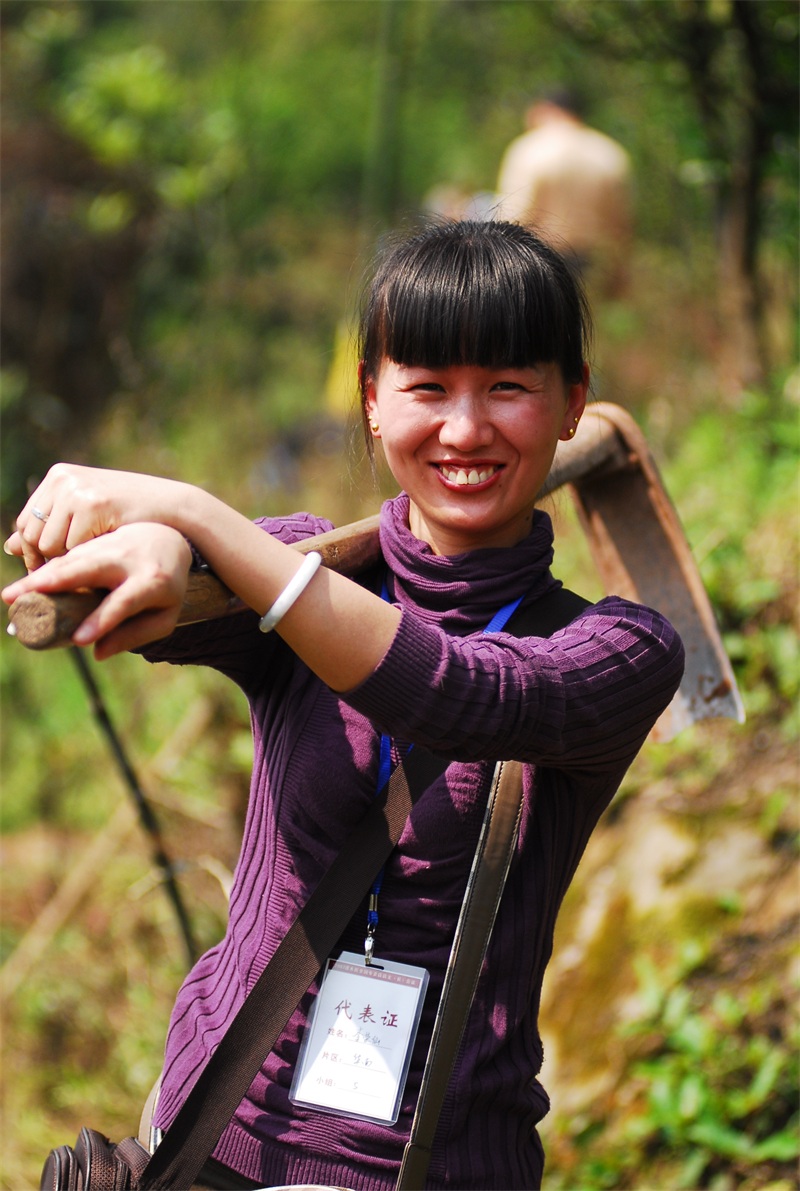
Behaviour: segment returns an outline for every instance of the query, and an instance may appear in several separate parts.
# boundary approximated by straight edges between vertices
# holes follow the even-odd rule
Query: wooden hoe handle
[[[45,650],[70,644],[72,635],[85,618],[99,605],[106,593],[102,591],[86,590],[49,595],[35,592],[21,596],[9,610],[10,634],[31,650]],[[350,577],[361,572],[379,559],[378,518],[377,514],[354,523],[294,544],[295,550],[304,554],[314,550],[322,554],[324,565]],[[177,623],[183,625],[228,615],[242,610],[244,605],[214,574],[200,571],[190,573],[185,599]]]
[[[643,435],[629,414],[613,403],[598,403],[586,408],[577,438],[560,443],[541,497],[568,484],[604,591],[659,609],[671,621],[683,639],[687,666],[681,687],[653,733],[667,741],[688,724],[708,717],[727,716],[742,722],[745,715],[735,679],[698,569],[682,527]],[[19,598],[11,608],[9,632],[28,648],[40,650],[70,644],[72,634],[89,612],[100,602],[104,593],[82,592],[52,595],[30,594]],[[378,516],[374,516],[297,544],[299,551],[320,550],[326,566],[352,577],[379,559]],[[193,574],[178,623],[184,624],[226,615],[244,607],[213,574]]]
[[[86,591],[47,594],[34,592],[20,597],[9,610],[9,633],[31,650],[43,650],[69,645],[73,633],[86,616],[98,606],[106,592]],[[545,495],[568,483],[578,483],[588,476],[597,476],[629,466],[632,458],[614,424],[599,415],[604,407],[599,405],[586,410],[579,437],[569,442],[560,442],[554,463],[541,495]],[[357,575],[379,559],[378,514],[295,544],[298,552],[320,551],[325,566],[348,576]],[[185,600],[178,619],[178,624],[187,624],[231,614],[242,609],[242,602],[215,576],[207,571],[190,574]]]

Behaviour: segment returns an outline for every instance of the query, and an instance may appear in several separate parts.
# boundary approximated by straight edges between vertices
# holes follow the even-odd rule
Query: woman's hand
[[[171,526],[180,510],[186,485],[166,479],[135,473],[102,469],[60,462],[52,467],[33,493],[17,519],[16,530],[5,543],[5,552],[22,558],[28,571],[39,569],[48,559],[63,555],[79,544],[116,530],[122,525],[140,522],[159,522]]]
[[[35,591],[50,593],[88,588],[108,590],[109,594],[81,624],[72,636],[75,645],[94,645],[95,657],[99,660],[168,636],[174,628],[184,599],[192,556],[188,543],[179,532],[167,526],[151,523],[136,523],[81,543],[62,556],[48,561],[2,591],[2,599],[9,605],[26,592]]]

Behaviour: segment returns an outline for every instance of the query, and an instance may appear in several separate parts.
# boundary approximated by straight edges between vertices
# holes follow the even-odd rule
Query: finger
[[[75,465],[58,463],[50,467],[46,475],[35,487],[22,509],[17,520],[17,528],[26,527],[33,520],[39,520],[43,525],[49,519],[65,486],[71,484]]]
[[[23,509],[16,521],[16,533],[8,541],[15,553],[21,556],[29,571],[39,569],[47,559],[64,554],[67,549],[66,545],[70,522],[70,513],[61,505],[53,505],[53,497],[43,493],[40,486]]]
[[[161,609],[141,613],[122,622],[117,628],[106,634],[94,644],[94,656],[99,661],[104,661],[111,657],[168,637],[176,627],[177,613],[171,609]]]
[[[34,573],[30,573],[26,576],[13,582],[1,590],[0,595],[6,604],[12,604],[21,596],[35,590],[44,591],[61,590],[56,580],[51,582],[42,568]]]
[[[69,516],[63,523],[64,542],[67,549],[72,549],[77,545],[112,532],[121,525],[122,519],[110,496],[96,483],[72,488],[69,493]]]
[[[42,553],[36,548],[26,546],[23,551],[23,561],[28,572],[32,572],[36,571],[40,568],[48,561],[47,556]]]
[[[47,478],[40,482],[29,496],[22,509],[17,519],[18,527],[27,525],[32,520],[44,524],[51,510],[52,503],[52,496],[48,489]]]
[[[16,522],[26,563],[37,565],[37,555],[46,558],[60,556],[78,544],[106,532],[110,525],[103,524],[98,528],[85,525],[81,528],[78,523],[87,521],[91,517],[97,523],[98,496],[94,489],[85,487],[89,483],[78,474],[88,471],[71,464],[60,463],[53,466],[25,504]]]
[[[64,555],[80,539],[70,542],[70,533],[73,518],[67,508],[60,504],[55,504],[39,535],[37,546],[38,552],[45,558],[50,559]]]
[[[32,515],[25,516],[21,514],[17,521],[17,536],[23,561],[28,571],[38,569],[45,559],[45,554],[39,549],[39,542],[45,523]]]
[[[4,543],[3,548],[5,553],[10,556],[22,557],[22,542],[18,531],[14,531]]]
[[[172,585],[154,590],[150,582],[151,576],[121,577],[117,573],[116,578],[110,574],[104,582],[94,582],[91,586],[110,588],[109,593],[77,629],[73,635],[73,643],[80,645],[95,644],[126,622],[143,615],[172,616],[172,621],[167,631],[174,627],[182,604],[185,585]]]
[[[47,495],[39,488],[20,514],[16,523],[20,548],[29,570],[41,565],[41,560],[61,556],[79,542],[92,535],[81,535],[73,533],[73,521],[72,500],[61,496],[63,485],[54,487]]]
[[[104,586],[100,581],[101,570],[96,566],[89,567],[85,560],[70,554],[47,562],[34,571],[10,584],[0,593],[5,603],[12,603],[20,596],[32,591],[50,592],[75,589],[80,586]],[[102,572],[107,575],[110,569],[106,566]]]

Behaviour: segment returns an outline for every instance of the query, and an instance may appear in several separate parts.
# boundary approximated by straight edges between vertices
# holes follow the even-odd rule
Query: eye
[[[419,381],[411,384],[410,388],[416,391],[436,393],[441,393],[445,392],[444,386],[436,382],[428,381]]]
[[[501,381],[492,386],[492,391],[507,392],[527,391],[526,387],[520,382],[508,380],[506,381]]]

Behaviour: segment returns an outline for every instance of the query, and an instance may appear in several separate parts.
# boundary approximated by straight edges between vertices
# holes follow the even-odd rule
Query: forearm
[[[274,630],[320,678],[335,690],[346,691],[360,684],[372,673],[388,649],[396,633],[400,618],[400,611],[348,579],[322,567]],[[187,484],[167,514],[171,524],[190,540],[221,580],[261,616],[271,607],[303,563],[298,553],[210,494]]]
[[[298,553],[202,489],[182,482],[141,475],[59,465],[53,468],[35,493],[38,507],[29,502],[18,520],[18,528],[6,544],[6,551],[23,557],[31,574],[3,592],[7,603],[29,590],[71,590],[81,586],[118,588],[80,627],[74,638],[79,645],[95,645],[99,659],[157,639],[126,618],[168,603],[173,618],[181,605],[173,608],[176,581],[185,585],[185,571],[175,557],[179,546],[188,557],[185,539],[192,543],[224,583],[261,616],[270,608],[303,563]],[[339,692],[361,684],[373,671],[392,642],[400,617],[399,611],[342,576],[321,568],[275,630],[323,681]],[[175,541],[166,536],[175,582],[153,574],[147,547],[140,534],[116,536],[144,523],[157,524],[175,533]],[[109,570],[121,542],[135,543],[135,551],[124,551],[124,559]],[[49,510],[43,518],[33,508]],[[157,623],[166,623],[166,614]]]

